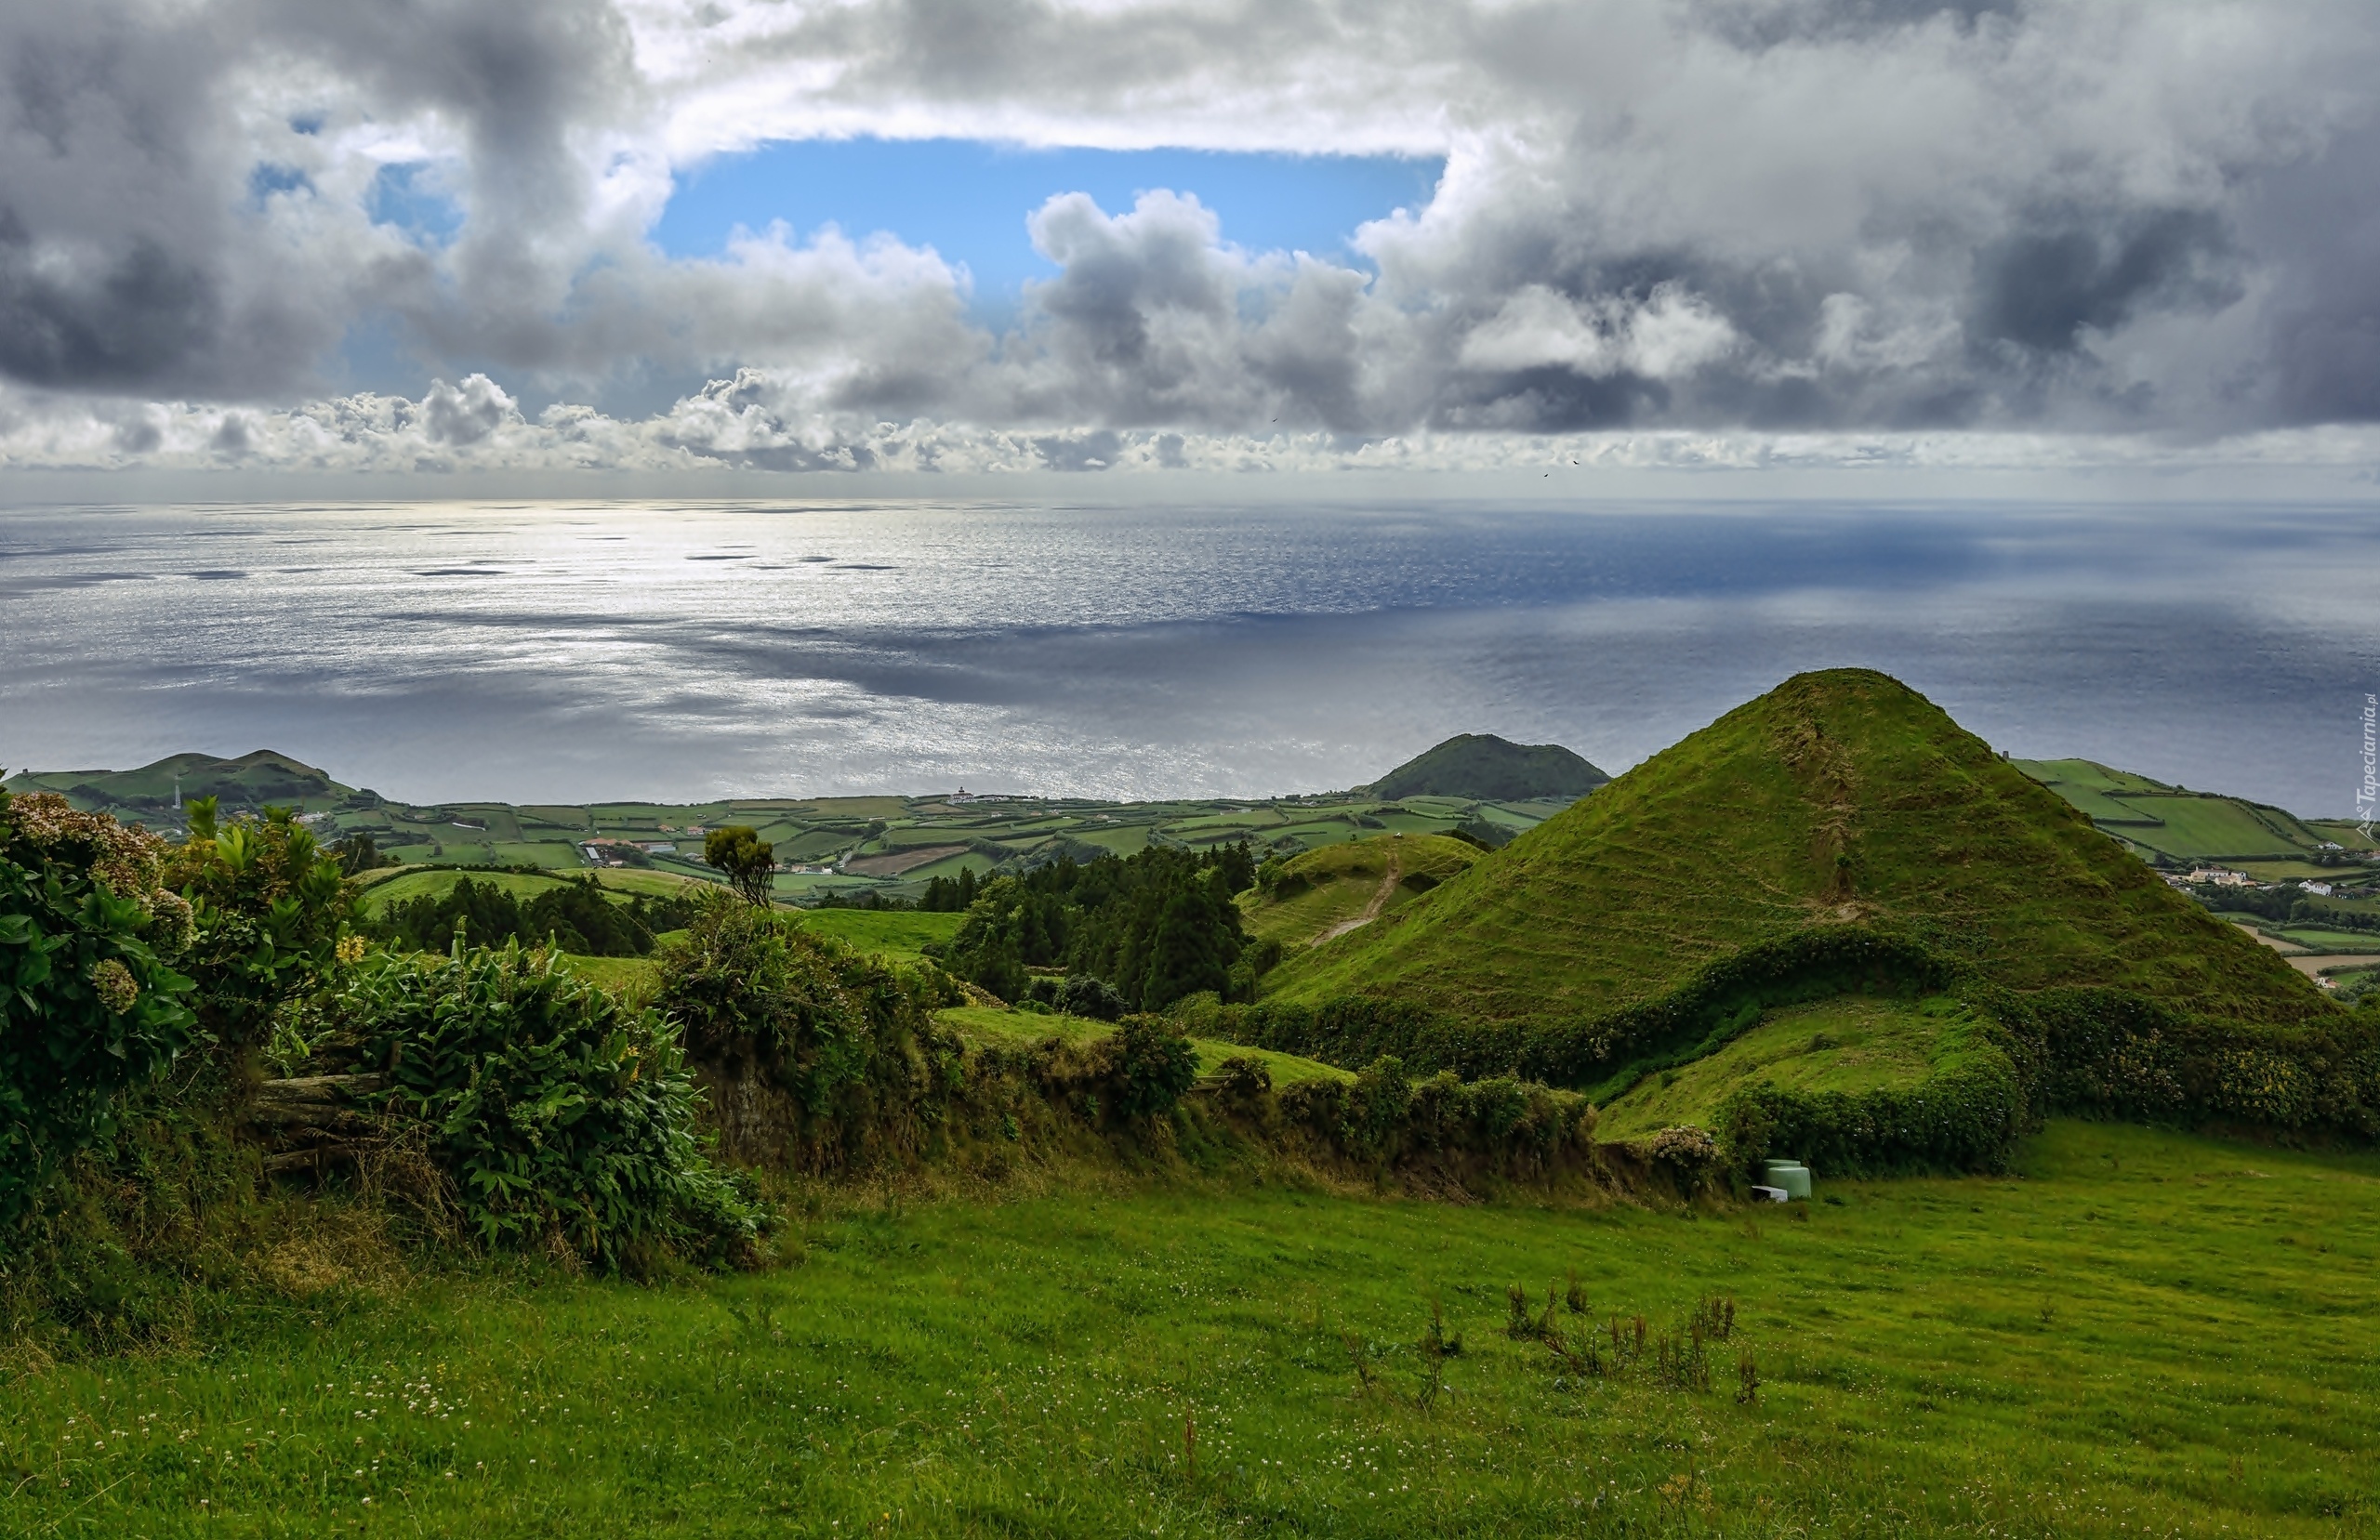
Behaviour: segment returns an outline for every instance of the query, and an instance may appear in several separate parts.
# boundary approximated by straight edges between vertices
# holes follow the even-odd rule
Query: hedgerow
[[[959,1000],[957,986],[936,967],[898,968],[804,929],[789,916],[718,893],[703,903],[683,935],[660,953],[654,1005],[682,1029],[686,1048],[707,1086],[725,1153],[740,1162],[833,1170],[887,1156],[915,1154],[930,1138],[964,1075],[957,1037],[932,1020],[933,1010]]]
[[[193,1042],[199,1024],[188,1003],[194,982],[169,965],[188,948],[192,908],[163,882],[164,842],[103,815],[81,813],[54,793],[14,796],[0,790],[0,1226],[13,1223],[62,1161],[110,1129],[121,1093],[146,1081]]]
[[[1855,1092],[1802,1090],[1762,1084],[1738,1090],[1721,1104],[1713,1120],[1719,1140],[1732,1164],[1747,1168],[1771,1155],[1788,1155],[1833,1175],[1880,1175],[1911,1170],[2003,1171],[2018,1138],[2034,1125],[2033,1088],[2012,1056],[1992,1041],[1953,1045],[1946,1063],[1915,1086]]]

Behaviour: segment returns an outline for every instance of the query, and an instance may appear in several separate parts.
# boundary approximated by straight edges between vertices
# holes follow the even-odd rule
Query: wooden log
[[[264,1126],[333,1125],[359,1121],[364,1114],[355,1103],[357,1097],[381,1088],[386,1077],[376,1073],[287,1078],[262,1082],[256,1087],[247,1110],[248,1122]]]

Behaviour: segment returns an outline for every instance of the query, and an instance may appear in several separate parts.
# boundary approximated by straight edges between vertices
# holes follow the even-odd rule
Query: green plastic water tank
[[[1769,1160],[1765,1165],[1766,1184],[1783,1190],[1791,1200],[1807,1201],[1812,1195],[1811,1174],[1808,1168],[1800,1163],[1781,1160]]]

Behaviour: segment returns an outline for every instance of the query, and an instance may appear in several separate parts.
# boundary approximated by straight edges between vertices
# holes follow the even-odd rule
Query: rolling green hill
[[[1740,949],[1817,928],[1851,926],[1900,936],[1975,966],[1986,979],[2024,991],[2056,984],[2116,985],[2198,1016],[2270,1023],[2307,1019],[2332,1008],[2276,955],[2178,894],[2074,809],[1899,682],[1871,671],[1842,670],[1799,676],[1670,748],[1392,915],[1288,960],[1267,979],[1267,1001],[1315,1006],[1343,996],[1387,997],[1471,1023],[1505,1023],[1526,1032],[1562,1027],[1667,993]]]
[[[1558,744],[1519,745],[1493,734],[1461,734],[1445,741],[1389,772],[1365,790],[1386,800],[1423,796],[1465,797],[1482,800],[1576,799],[1611,779],[1581,757]]]
[[[1480,854],[1476,846],[1442,835],[1372,836],[1372,838],[1310,850],[1262,875],[1260,886],[1238,897],[1246,929],[1258,939],[1278,941],[1285,949],[1301,949],[1394,911],[1468,867]]]

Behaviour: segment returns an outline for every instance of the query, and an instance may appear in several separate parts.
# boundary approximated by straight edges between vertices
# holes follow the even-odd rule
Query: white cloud
[[[404,453],[426,467],[492,456],[686,465],[1130,462],[1144,439],[1252,464],[1277,432],[1355,446],[1451,442],[1457,435],[1988,433],[2016,443],[2039,428],[2204,441],[2294,424],[2380,421],[2380,193],[2371,182],[2380,15],[2349,0],[1516,0],[1342,6],[1320,0],[423,0],[400,11],[281,0],[93,0],[0,16],[0,51],[18,60],[0,123],[0,377],[16,382],[9,463],[322,463]],[[1378,270],[1241,247],[1187,189],[1107,211],[1077,195],[1020,213],[1061,274],[1032,291],[1005,336],[973,320],[964,277],[930,251],[762,229],[712,259],[669,260],[645,240],[680,171],[775,137],[852,135],[1000,137],[1026,143],[1442,153],[1447,175],[1426,208],[1365,228],[1356,244]],[[333,392],[338,349],[362,326],[418,364],[416,401]],[[718,379],[653,415],[618,408],[622,392]],[[387,221],[390,167],[403,167],[426,225]],[[566,404],[524,418],[514,396]]]

